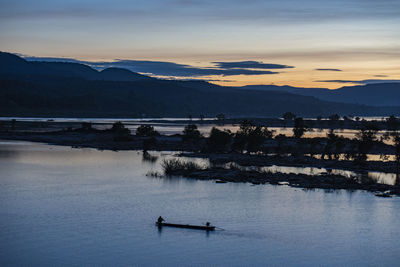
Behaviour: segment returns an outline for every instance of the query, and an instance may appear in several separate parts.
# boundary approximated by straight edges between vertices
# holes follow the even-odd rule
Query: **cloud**
[[[368,79],[364,80],[320,80],[315,82],[319,82],[336,83],[346,83],[359,84],[366,85],[364,84],[369,84],[388,83],[400,83],[400,80],[393,79],[393,80],[375,79]]]
[[[123,60],[122,60],[117,60],[113,62],[102,62],[98,63],[88,62],[87,64],[94,67],[98,68],[115,67],[120,67],[128,69],[135,72],[144,73],[149,73],[154,75],[169,76],[194,77],[201,76],[222,75],[222,76],[245,75],[257,75],[274,74],[278,74],[278,72],[269,71],[265,70],[256,70],[244,68],[234,68],[230,69],[214,68],[203,68],[182,64],[172,62],[152,61]]]
[[[247,68],[245,69],[276,69],[295,68],[292,66],[278,64],[275,64],[265,63],[257,61],[240,61],[238,62],[211,62],[214,64],[219,68],[226,69]]]
[[[329,68],[319,68],[314,70],[321,71],[343,71],[341,69]]]
[[[171,62],[157,61],[122,60],[120,59],[110,62],[99,62],[83,61],[67,58],[52,58],[30,57],[24,56],[26,60],[36,61],[63,62],[79,63],[88,65],[98,70],[100,70],[111,67],[115,67],[124,68],[135,72],[157,76],[186,77],[197,77],[218,75],[219,76],[248,75],[262,75],[277,74],[280,72],[265,70],[268,65],[272,69],[290,67],[290,66],[275,64],[266,64],[254,61],[232,62],[231,67],[220,68],[222,67],[219,67],[229,62],[221,62],[214,67],[207,67],[205,68]],[[258,69],[253,69],[254,65],[259,65]]]

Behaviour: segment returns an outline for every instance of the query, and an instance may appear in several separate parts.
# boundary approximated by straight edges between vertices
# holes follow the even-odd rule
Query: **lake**
[[[161,171],[160,163],[162,159],[173,157],[171,152],[151,153],[159,157],[155,163],[144,161],[141,152],[135,151],[112,152],[89,149],[80,149],[26,142],[0,141],[0,265],[33,265],[37,266],[84,265],[124,266],[129,265],[153,266],[200,265],[234,266],[265,265],[377,265],[396,266],[400,259],[400,198],[379,198],[368,192],[305,190],[286,186],[254,185],[243,183],[216,184],[212,181],[200,181],[181,178],[157,178],[145,176],[150,171]],[[218,227],[217,231],[208,233],[196,230],[165,228],[160,231],[153,223],[160,214],[169,222],[199,224],[208,221]]]

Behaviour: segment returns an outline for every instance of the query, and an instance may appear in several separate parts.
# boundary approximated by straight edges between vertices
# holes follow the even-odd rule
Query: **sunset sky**
[[[400,80],[400,0],[307,0],[303,1],[295,0],[149,0],[145,1],[119,0],[110,1],[100,0],[72,0],[68,1],[52,0],[0,0],[0,50],[30,57],[65,58],[79,60],[98,68],[109,66],[120,66],[139,72],[161,77],[172,77],[190,79],[204,79],[226,85],[267,84],[335,88],[366,80]]]

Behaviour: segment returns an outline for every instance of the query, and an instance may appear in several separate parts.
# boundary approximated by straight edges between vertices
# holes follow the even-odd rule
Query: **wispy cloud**
[[[292,66],[277,64],[265,63],[257,61],[239,61],[237,62],[211,62],[214,64],[219,68],[226,69],[244,68],[249,69],[276,69],[295,68]]]
[[[319,68],[314,70],[319,71],[337,71],[338,72],[343,71],[341,69],[329,68]]]
[[[400,83],[400,80],[394,79],[390,80],[380,79],[368,79],[364,80],[320,80],[315,82],[319,82],[336,83],[343,83],[360,84],[364,84],[362,85],[368,84],[387,83]]]

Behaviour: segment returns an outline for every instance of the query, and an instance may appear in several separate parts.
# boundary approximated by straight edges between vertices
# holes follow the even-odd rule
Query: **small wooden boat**
[[[156,225],[159,227],[171,227],[180,228],[195,229],[200,230],[213,231],[215,230],[215,226],[210,226],[212,225],[206,226],[197,225],[181,224],[163,223],[156,222]]]

